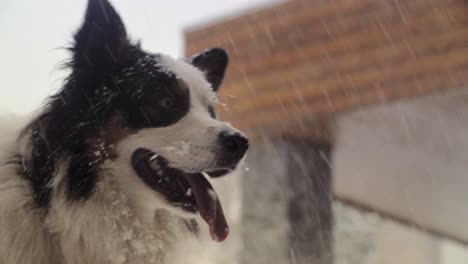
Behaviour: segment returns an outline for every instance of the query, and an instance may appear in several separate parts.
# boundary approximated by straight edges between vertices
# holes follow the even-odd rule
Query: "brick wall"
[[[291,1],[242,15],[235,18],[191,29],[186,32],[186,55],[189,56],[208,47],[219,46],[226,48],[232,57],[226,80],[220,94],[220,99],[228,108],[220,107],[221,116],[252,135],[262,135],[275,136],[283,134],[313,137],[320,136],[328,125],[327,121],[334,113],[365,105],[384,103],[393,100],[468,86],[468,2],[463,0],[309,0],[305,1]]]

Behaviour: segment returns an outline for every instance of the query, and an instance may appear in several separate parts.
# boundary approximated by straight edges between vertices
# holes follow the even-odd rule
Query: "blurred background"
[[[211,0],[187,1],[113,0],[112,4],[118,9],[134,39],[141,39],[144,48],[178,57],[187,57],[213,46],[223,47],[230,53],[231,63],[219,96],[221,103],[218,108],[221,118],[246,131],[253,141],[245,169],[229,179],[221,179],[217,184],[233,230],[230,239],[218,248],[224,255],[216,263],[367,264],[383,263],[440,264],[467,264],[468,258],[468,2],[464,0],[311,0],[294,1],[248,0],[217,1]],[[42,0],[0,1],[1,79],[0,115],[27,113],[39,107],[44,98],[58,88],[67,71],[57,70],[60,62],[67,58],[66,47],[82,17],[86,1]]]

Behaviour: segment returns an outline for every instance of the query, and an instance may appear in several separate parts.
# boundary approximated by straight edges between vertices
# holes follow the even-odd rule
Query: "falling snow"
[[[468,215],[466,194],[468,99],[467,85],[465,25],[468,10],[462,1],[391,1],[330,1],[288,1],[269,10],[267,17],[247,16],[234,27],[220,27],[211,35],[206,32],[197,38],[195,46],[203,46],[206,40],[211,45],[221,45],[230,51],[232,61],[218,105],[228,120],[251,136],[251,147],[246,165],[240,167],[239,174],[213,180],[216,191],[209,189],[208,193],[213,201],[227,201],[227,215],[233,219],[234,243],[221,246],[221,251],[236,251],[225,263],[239,263],[238,259],[259,259],[258,263],[331,263],[330,253],[337,264],[378,263],[383,257],[396,258],[394,248],[422,254],[417,245],[430,245],[442,260],[442,245],[452,238],[464,241],[468,239],[464,221]],[[210,103],[218,103],[218,97],[201,73],[189,64],[164,55],[148,54],[122,70],[112,83],[102,82],[94,92],[93,114],[111,105],[117,94],[113,88],[131,84],[131,98],[142,99],[145,95],[145,84],[162,74],[172,78],[187,77],[184,81],[209,97]],[[112,206],[113,219],[105,219],[109,233],[119,237],[103,238],[106,249],[114,253],[108,258],[114,263],[126,263],[129,255],[147,256],[146,263],[162,263],[152,252],[162,250],[161,238],[168,234],[148,232],[130,207],[128,198],[116,190],[103,193]],[[181,158],[196,154],[196,149],[187,141],[177,141],[161,147],[161,151]],[[98,164],[118,147],[99,140],[92,143],[90,166]],[[156,154],[148,158],[154,170],[160,169]],[[385,219],[386,214],[402,216],[401,222]],[[78,130],[88,127],[90,122],[79,122],[74,128]],[[382,215],[362,211],[360,207],[380,211]],[[43,129],[33,129],[33,136],[42,136]],[[189,187],[184,195],[193,196],[193,190]],[[134,81],[141,76],[147,79],[140,83]],[[437,230],[438,237],[430,235],[431,230]],[[406,223],[422,226],[421,231]],[[408,238],[419,238],[412,245]],[[444,93],[451,88],[454,94]],[[281,5],[291,6],[282,10]],[[170,179],[158,178],[160,182]],[[441,239],[447,232],[451,235]]]

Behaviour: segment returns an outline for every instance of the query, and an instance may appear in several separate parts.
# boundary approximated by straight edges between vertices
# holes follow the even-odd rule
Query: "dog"
[[[247,137],[228,123],[217,120],[214,107],[217,102],[216,94],[222,82],[228,62],[227,52],[220,48],[208,49],[187,60],[177,60],[165,55],[147,52],[130,40],[120,16],[107,0],[89,0],[83,24],[76,32],[70,49],[71,57],[66,64],[70,71],[61,89],[47,100],[42,110],[17,128],[10,125],[21,121],[3,122],[0,144],[0,264],[73,264],[172,263],[168,256],[180,241],[197,233],[198,222],[208,230],[212,240],[223,241],[228,236],[229,230],[220,201],[208,178],[224,176],[235,170],[241,164],[249,145]]]

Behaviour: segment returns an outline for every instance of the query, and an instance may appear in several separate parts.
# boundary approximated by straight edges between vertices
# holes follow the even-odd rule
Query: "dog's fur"
[[[197,216],[176,206],[137,176],[131,162],[135,149],[143,147],[162,155],[174,168],[193,173],[221,167],[235,168],[245,153],[245,149],[233,156],[220,144],[219,135],[223,133],[242,135],[228,124],[214,119],[213,106],[216,102],[216,91],[220,86],[227,63],[227,54],[221,49],[206,50],[188,61],[176,60],[164,55],[148,53],[128,39],[124,25],[113,7],[105,0],[89,0],[83,24],[77,32],[71,51],[72,57],[68,65],[71,71],[62,89],[48,100],[46,106],[31,120],[23,122],[23,126],[13,127],[9,121],[1,125],[2,137],[0,141],[0,264],[56,264],[172,263],[167,256],[180,240],[192,236],[186,220]]]

